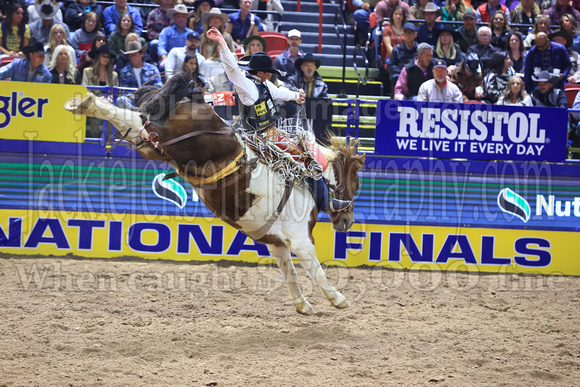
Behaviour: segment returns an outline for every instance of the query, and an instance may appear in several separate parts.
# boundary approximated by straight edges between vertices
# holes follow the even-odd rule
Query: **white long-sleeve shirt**
[[[220,49],[220,58],[227,76],[234,86],[239,98],[243,105],[247,106],[251,106],[255,104],[259,97],[259,93],[255,84],[245,76],[244,72],[239,68],[236,58],[230,50],[226,49]],[[264,83],[268,88],[273,99],[287,101],[300,99],[300,94],[283,87],[278,88],[278,87],[268,80]]]

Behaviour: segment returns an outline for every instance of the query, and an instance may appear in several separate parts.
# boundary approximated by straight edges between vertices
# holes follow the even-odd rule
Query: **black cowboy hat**
[[[95,50],[91,51],[89,51],[89,54],[88,54],[91,59],[96,59],[99,55],[104,54],[111,54],[110,51],[108,44],[104,44]]]
[[[438,28],[439,32],[439,34],[442,32],[446,31],[450,33],[452,35],[454,42],[457,42],[460,36],[459,32],[453,29],[451,25],[447,24],[445,24]]]
[[[553,41],[553,38],[557,37],[561,37],[565,39],[566,41],[565,47],[568,48],[572,47],[573,41],[573,36],[565,30],[560,29],[556,31],[549,34],[548,37],[550,41]]]
[[[211,8],[215,7],[215,3],[214,0],[197,0],[193,2],[193,7],[197,10],[200,4],[204,2],[206,2],[210,3]]]
[[[36,42],[28,46],[23,47],[22,52],[27,56],[32,53],[36,52],[42,54],[47,54],[47,53],[44,48],[44,45],[40,42]]]
[[[280,75],[279,71],[273,67],[272,57],[266,53],[262,52],[257,52],[251,56],[249,61],[247,65],[239,64],[239,67],[245,70],[252,71],[259,71],[268,72]]]
[[[300,70],[302,64],[306,61],[314,61],[317,69],[320,67],[321,63],[320,59],[315,58],[314,54],[310,53],[306,53],[303,57],[299,58],[295,61],[294,65],[297,70]]]
[[[481,61],[479,57],[476,53],[473,52],[469,54],[468,55],[465,60],[465,64],[469,71],[475,74],[479,74],[482,72],[482,68]]]

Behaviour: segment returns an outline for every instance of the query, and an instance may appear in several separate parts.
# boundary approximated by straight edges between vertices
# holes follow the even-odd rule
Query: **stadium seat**
[[[14,59],[20,58],[22,57],[14,56],[5,56],[7,57],[2,57],[0,60],[0,67],[4,66],[12,62],[13,62]]]
[[[267,48],[268,51],[280,50],[284,51],[288,46],[288,42],[286,37],[283,33],[264,31],[260,31],[259,35],[266,40]]]
[[[465,100],[464,103],[477,104],[485,104],[485,102],[477,100]]]
[[[567,99],[569,109],[570,107],[571,109],[573,105],[577,94],[580,90],[580,84],[568,84],[566,85],[565,86],[565,92]]]

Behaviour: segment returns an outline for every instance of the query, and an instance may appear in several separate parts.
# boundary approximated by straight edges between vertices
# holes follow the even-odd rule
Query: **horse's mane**
[[[134,93],[134,99],[140,111],[148,116],[150,120],[163,125],[176,108],[178,103],[185,98],[189,99],[194,103],[204,103],[204,98],[202,89],[191,79],[190,75],[184,72],[180,72],[171,77],[161,89],[152,86],[142,87]]]
[[[350,142],[347,146],[347,143],[341,139],[334,137],[329,136],[328,140],[332,149],[340,156],[344,157],[345,164],[351,164],[357,169],[355,170],[361,169],[364,165],[364,154],[357,153],[357,148],[359,144],[359,139],[350,139]]]

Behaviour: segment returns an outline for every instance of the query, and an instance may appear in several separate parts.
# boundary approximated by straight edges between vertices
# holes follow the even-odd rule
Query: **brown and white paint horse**
[[[83,100],[74,97],[65,104],[65,109],[75,113],[107,120],[116,126],[123,138],[145,158],[166,161],[174,167],[179,175],[189,181],[205,205],[218,217],[258,242],[268,245],[280,268],[284,279],[288,284],[293,302],[299,313],[311,314],[315,311],[303,295],[297,282],[297,273],[291,257],[292,251],[321,289],[332,305],[338,308],[347,308],[349,304],[345,297],[329,282],[317,259],[312,231],[316,223],[319,210],[307,185],[303,183],[288,189],[278,175],[262,163],[257,163],[253,152],[240,140],[235,131],[216,114],[212,107],[201,100],[182,98],[189,94],[186,79],[174,76],[163,88],[140,107],[141,112],[118,108],[104,100],[90,95]],[[360,183],[356,172],[364,166],[364,155],[357,154],[355,147],[333,142],[331,147],[324,150],[330,163],[324,175],[338,199],[353,200]],[[351,206],[344,211],[330,214],[334,229],[343,232],[347,231],[355,221]],[[235,172],[222,178],[221,171],[231,171],[238,168]]]

